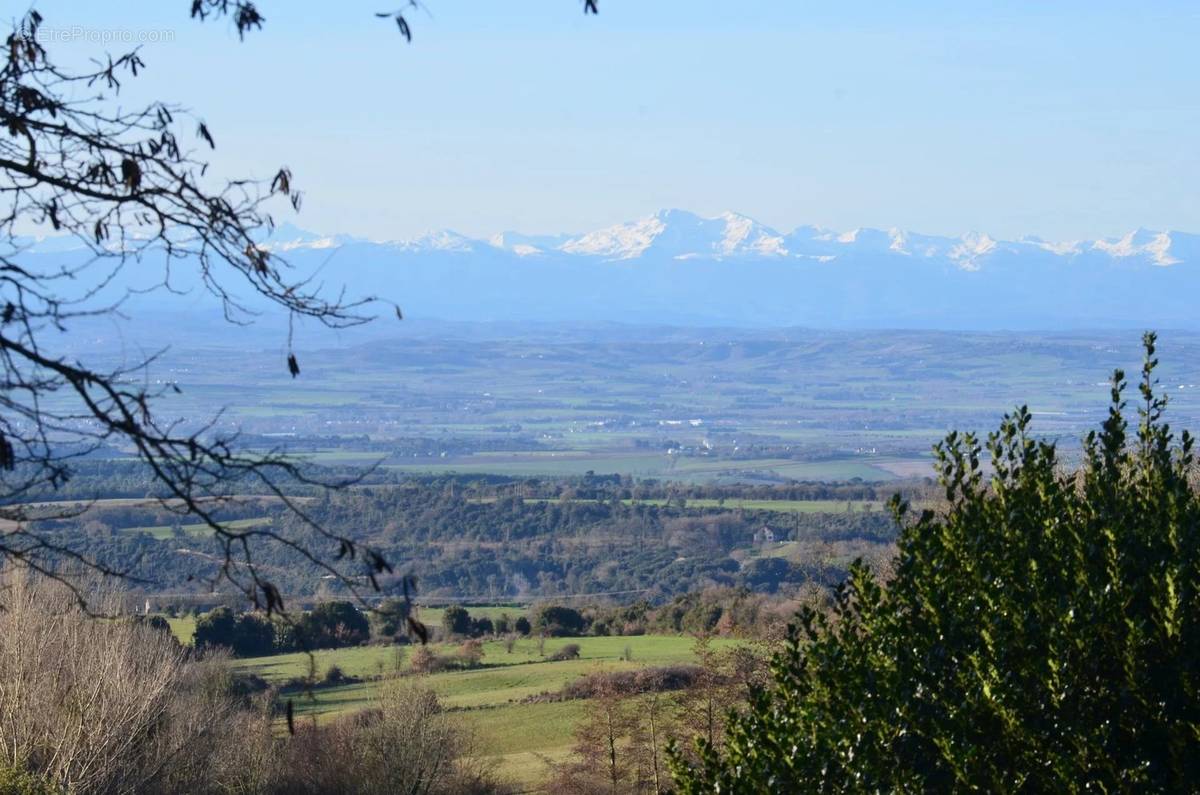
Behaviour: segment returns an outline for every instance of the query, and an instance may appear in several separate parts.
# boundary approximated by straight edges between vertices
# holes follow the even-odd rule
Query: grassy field
[[[145,533],[161,540],[171,538],[173,534],[173,528],[168,525],[160,525],[156,526],[146,526],[123,528],[119,532],[130,534]],[[268,525],[272,522],[271,517],[255,517],[224,522],[223,524],[232,529],[238,529]],[[187,535],[209,535],[213,532],[208,525],[200,523],[181,524],[180,529]]]
[[[594,671],[694,661],[694,639],[684,636],[644,636],[547,639],[544,653],[550,655],[570,642],[580,644],[580,659],[552,663],[539,654],[537,639],[521,638],[509,654],[500,640],[484,643],[483,668],[422,676],[422,681],[437,692],[442,703],[459,714],[475,734],[480,754],[495,763],[499,774],[526,787],[544,779],[546,759],[559,760],[570,750],[573,728],[584,708],[580,702],[551,702],[523,703],[524,698],[557,691],[576,678]],[[257,674],[275,683],[314,672],[319,677],[335,663],[348,675],[361,678],[385,676],[409,669],[406,648],[380,646],[321,651],[311,656],[301,653],[237,660],[237,670]],[[295,714],[316,721],[368,707],[380,683],[367,681],[296,695]],[[446,645],[434,650],[446,651],[454,647]],[[718,646],[735,642],[719,640]]]
[[[172,632],[183,645],[191,645],[196,622],[195,617],[188,615],[175,618],[164,616],[168,622]]]
[[[577,450],[552,452],[512,452],[502,456],[481,454],[442,460],[435,463],[423,460],[412,463],[388,463],[383,465],[385,469],[414,474],[497,474],[511,476],[552,476],[581,475],[589,471],[599,474],[626,474],[691,482],[703,482],[749,472],[802,480],[837,481],[859,478],[865,481],[876,482],[894,479],[895,475],[885,468],[886,460],[855,457],[822,461],[795,461],[784,459],[718,459],[696,458],[680,459],[659,454],[594,454]]]

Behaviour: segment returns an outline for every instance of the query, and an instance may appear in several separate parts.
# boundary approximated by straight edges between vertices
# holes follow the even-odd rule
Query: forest
[[[792,590],[811,582],[829,586],[843,578],[851,561],[860,557],[882,567],[888,558],[897,529],[881,502],[898,488],[859,483],[799,483],[743,486],[690,484],[594,475],[560,478],[513,478],[496,476],[422,477],[399,475],[336,492],[300,492],[305,518],[266,495],[240,495],[212,506],[213,515],[242,527],[265,526],[317,545],[321,540],[308,521],[382,552],[394,565],[398,576],[414,576],[418,595],[490,602],[613,593],[654,602],[710,587],[746,587],[769,593]],[[223,561],[214,541],[165,502],[146,500],[148,487],[137,464],[122,464],[81,472],[61,495],[103,494],[78,516],[37,520],[33,527],[116,569],[147,581],[136,589],[147,594],[208,593]],[[315,566],[293,551],[271,547],[259,560],[288,597],[300,599],[345,593],[342,584],[321,579]],[[915,482],[899,486],[909,496],[928,491],[927,484]],[[351,578],[359,573],[350,562],[343,569]]]

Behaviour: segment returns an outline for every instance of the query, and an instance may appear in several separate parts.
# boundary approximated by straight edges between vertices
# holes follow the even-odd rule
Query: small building
[[[754,533],[753,541],[756,545],[771,544],[776,542],[776,534],[769,526],[764,526]]]

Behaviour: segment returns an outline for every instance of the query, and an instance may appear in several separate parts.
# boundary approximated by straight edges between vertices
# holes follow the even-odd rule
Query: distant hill
[[[1053,243],[1034,238],[1005,241],[974,232],[954,239],[899,230],[859,229],[842,233],[806,226],[784,234],[734,212],[707,219],[683,210],[665,210],[643,219],[577,235],[529,235],[506,231],[482,241],[445,230],[402,241],[373,242],[343,235],[323,236],[284,225],[264,244],[333,289],[346,283],[351,291],[381,295],[399,302],[409,316],[457,321],[559,321],[849,328],[911,328],[979,330],[1155,327],[1197,328],[1196,296],[1200,293],[1200,235],[1137,230],[1119,238]],[[28,257],[71,257],[71,246],[62,240],[31,241]]]

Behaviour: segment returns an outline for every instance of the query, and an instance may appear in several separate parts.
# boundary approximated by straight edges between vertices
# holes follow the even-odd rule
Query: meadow
[[[572,733],[585,708],[582,701],[528,701],[536,697],[557,692],[566,684],[591,672],[696,661],[694,638],[685,636],[645,635],[546,639],[543,657],[536,638],[520,638],[509,653],[502,641],[485,641],[482,667],[420,676],[422,681],[437,692],[442,703],[473,730],[477,755],[495,764],[499,775],[526,788],[544,779],[548,762],[561,760],[571,751]],[[313,674],[319,679],[333,664],[346,674],[366,681],[291,694],[295,713],[302,720],[322,721],[369,707],[382,678],[396,674],[409,675],[408,662],[411,646],[366,646],[235,660],[236,671],[257,674],[273,684]],[[545,658],[570,643],[579,644],[580,656],[576,660],[550,661]],[[433,644],[434,651],[451,651],[455,644]],[[720,638],[713,643],[717,648],[738,642]]]
[[[692,508],[765,511],[779,513],[805,513],[809,514],[866,512],[883,509],[885,503],[880,500],[835,500],[823,499],[803,500],[769,499],[730,499],[722,500],[702,498],[686,499],[686,506]],[[626,499],[621,501],[627,505],[640,504],[662,506],[667,505],[668,501],[664,499]],[[525,502],[557,502],[548,498],[525,498]],[[495,502],[496,498],[492,497],[471,499],[471,501],[480,503]],[[574,498],[572,502],[586,503],[595,501],[588,499]]]

